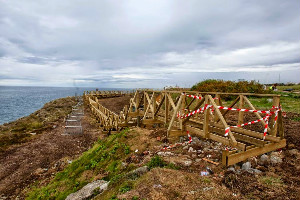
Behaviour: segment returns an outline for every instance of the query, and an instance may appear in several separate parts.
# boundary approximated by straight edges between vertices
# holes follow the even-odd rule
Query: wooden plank
[[[175,111],[176,107],[174,103],[173,100],[170,95],[170,94],[167,93],[167,97],[169,98],[169,102]]]
[[[162,98],[160,103],[157,108],[154,115],[156,116],[164,102],[165,98],[165,95],[163,95],[163,98]]]
[[[226,166],[232,165],[239,162],[246,160],[248,158],[260,155],[268,152],[273,151],[277,149],[282,148],[286,146],[286,141],[287,140],[283,139],[281,141],[277,143],[273,143],[267,144],[263,147],[259,147],[253,148],[244,152],[232,154],[232,155],[227,156],[227,161]]]
[[[260,139],[255,138],[253,137],[238,133],[232,131],[232,133],[237,140],[243,142],[250,143],[248,144],[253,144],[260,147],[263,147],[266,142]],[[224,129],[219,128],[211,126],[209,126],[209,130],[210,132],[214,132],[221,136],[224,135]]]
[[[231,141],[229,139],[222,136],[217,135],[213,133],[210,133],[208,139],[212,139],[213,140],[221,143],[228,146],[231,146]],[[197,128],[192,127],[188,126],[185,129],[189,131],[191,135],[195,135],[200,136],[203,138],[205,138],[205,136],[204,131]],[[243,151],[246,149],[246,145],[240,142],[237,142],[237,145],[235,147]]]
[[[156,119],[144,119],[142,122],[142,124],[148,125],[149,124],[163,124],[164,122],[160,120]]]
[[[165,121],[164,119],[165,124],[167,124],[169,120],[169,104],[170,106],[169,102],[168,97],[166,92],[164,96],[165,96]]]
[[[178,103],[177,104],[177,105],[172,116],[168,129],[168,134],[171,129],[174,121],[177,116],[177,113],[179,109],[181,104],[182,98],[183,95],[181,95]]]
[[[244,118],[244,112],[240,111],[239,110],[238,120],[238,124],[236,125],[240,125],[243,124]],[[240,95],[239,102],[239,109],[243,109],[244,107],[244,100],[243,95]]]
[[[209,129],[208,131],[209,125],[209,109],[206,109],[204,112],[204,120],[203,129],[205,136],[205,138],[209,138]],[[209,98],[207,94],[205,97],[205,105],[209,103]]]

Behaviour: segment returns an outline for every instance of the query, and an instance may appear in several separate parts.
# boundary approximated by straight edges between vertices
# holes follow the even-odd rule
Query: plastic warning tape
[[[189,131],[187,131],[187,133],[189,141],[188,141],[181,143],[176,143],[172,145],[162,148],[161,150],[167,150],[175,147],[180,146],[184,144],[190,144],[192,142],[192,138],[190,134],[189,135]]]
[[[205,111],[207,109],[213,106],[211,105],[205,104],[205,106],[196,110],[193,111],[187,114],[180,115],[178,112],[177,117],[183,119],[193,115],[197,113],[201,113]]]
[[[266,111],[262,110],[254,110],[246,109],[232,108],[221,106],[217,106],[219,109],[228,110],[238,111],[247,112],[259,113],[268,114],[273,114],[276,112],[274,111],[269,111],[271,110]]]
[[[202,100],[200,99],[205,98],[203,97],[194,95],[183,93],[181,94],[184,95],[188,97],[192,97],[191,98]],[[216,97],[214,98],[212,99],[219,99]]]

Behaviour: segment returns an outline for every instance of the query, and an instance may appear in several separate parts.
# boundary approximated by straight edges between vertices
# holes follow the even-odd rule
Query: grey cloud
[[[292,47],[299,44],[300,38],[300,4],[298,0],[284,1],[245,1],[247,0],[225,2],[221,1],[201,1],[195,0],[186,2],[178,1],[86,1],[15,1],[11,1],[0,1],[0,67],[5,69],[0,75],[17,74],[13,77],[22,79],[24,75],[20,73],[14,73],[14,70],[24,71],[27,77],[31,75],[27,70],[32,70],[32,77],[57,84],[68,85],[71,79],[77,79],[86,84],[127,84],[142,81],[146,84],[151,84],[159,79],[162,85],[167,83],[180,72],[219,71],[247,70],[251,68],[266,69],[281,65],[286,66],[277,69],[287,70],[297,68],[294,64],[300,62],[299,54],[300,48]],[[115,74],[137,74],[144,78],[117,78]],[[239,56],[233,52],[241,52],[248,49],[254,49],[250,53]],[[37,66],[45,70],[35,75]],[[192,81],[198,81],[196,77]]]

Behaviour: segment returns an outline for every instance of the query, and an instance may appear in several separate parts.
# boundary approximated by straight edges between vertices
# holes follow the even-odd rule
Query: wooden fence
[[[172,138],[186,135],[186,130],[192,135],[220,142],[224,145],[228,146],[230,150],[223,150],[222,163],[227,166],[234,164],[253,156],[257,156],[286,146],[286,142],[284,135],[282,120],[282,113],[280,109],[280,96],[271,94],[233,93],[216,93],[185,91],[170,91],[136,90],[130,101],[129,107],[125,106],[123,110],[118,114],[109,110],[98,103],[98,98],[104,98],[125,95],[130,95],[130,93],[114,92],[91,92],[85,93],[85,99],[89,104],[93,112],[97,117],[104,131],[119,130],[123,127],[132,126],[144,126],[156,124],[166,126],[168,131],[168,137]],[[272,99],[273,107],[266,111],[260,111],[255,108],[251,102],[249,97],[267,98]],[[255,116],[261,125],[261,131],[254,131],[244,127],[245,109],[250,110],[251,115]],[[270,114],[269,120],[266,120],[266,114]],[[264,128],[266,128],[267,132],[264,138]],[[224,135],[226,129],[227,131],[227,136]],[[222,104],[226,103],[227,107]],[[229,99],[231,101],[224,101]]]

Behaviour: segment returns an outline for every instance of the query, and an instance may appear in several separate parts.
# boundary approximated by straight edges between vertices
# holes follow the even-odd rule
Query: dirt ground
[[[117,114],[119,114],[123,109],[125,105],[130,105],[130,98],[132,98],[131,96],[127,95],[124,96],[111,98],[99,99],[98,98],[99,103],[103,105],[103,106],[116,113]]]
[[[26,190],[28,186],[36,181],[40,181],[40,184],[46,184],[57,171],[61,171],[68,163],[85,151],[90,148],[100,135],[99,130],[96,126],[90,124],[90,113],[89,109],[85,109],[85,116],[82,120],[82,123],[84,134],[75,136],[61,135],[64,131],[63,126],[66,124],[61,120],[58,122],[56,127],[45,133],[36,135],[33,139],[25,143],[18,145],[14,145],[9,148],[0,154],[0,199],[6,197],[9,199],[15,199],[18,195],[20,199],[24,198],[23,194]]]

